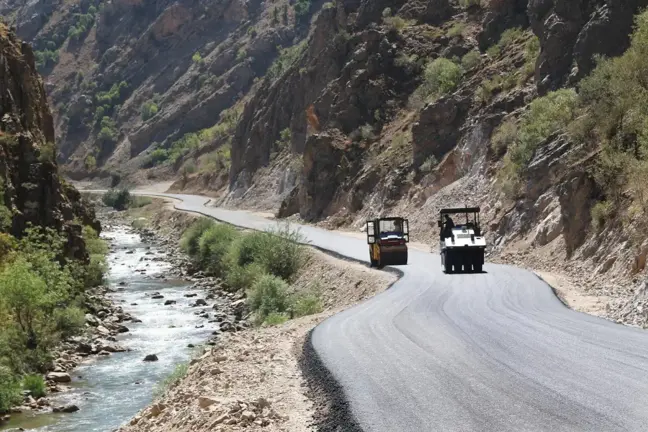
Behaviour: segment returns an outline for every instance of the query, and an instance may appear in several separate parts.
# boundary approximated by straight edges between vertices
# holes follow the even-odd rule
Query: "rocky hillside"
[[[55,132],[61,144],[58,156],[72,178],[95,178],[111,184],[176,179],[174,190],[197,191],[222,196],[221,204],[276,210],[279,215],[337,227],[359,228],[366,216],[384,212],[407,214],[418,239],[433,243],[437,231],[433,224],[439,207],[476,202],[482,206],[493,250],[520,253],[523,259],[551,267],[566,263],[598,278],[602,274],[631,276],[643,271],[648,251],[641,229],[643,151],[641,87],[643,33],[638,29],[631,49],[633,23],[648,1],[634,0],[613,4],[599,0],[403,0],[395,1],[341,0],[326,3],[308,0],[274,1],[206,0],[168,1],[41,0],[27,4],[0,0],[0,11],[34,47],[37,62],[54,105]],[[621,63],[596,61],[598,56],[618,58]],[[625,87],[612,81],[627,72]]]
[[[15,34],[4,25],[0,25],[0,230],[19,237],[29,225],[50,227],[67,234],[68,241],[67,250],[70,256],[81,259],[87,259],[81,226],[89,225],[99,231],[100,227],[91,208],[85,206],[78,191],[63,181],[59,176],[55,156],[56,149],[53,123],[41,78],[36,71],[34,53],[29,45],[18,40]]]

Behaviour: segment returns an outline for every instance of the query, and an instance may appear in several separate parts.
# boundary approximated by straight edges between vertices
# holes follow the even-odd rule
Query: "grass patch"
[[[157,385],[154,390],[154,397],[156,398],[160,397],[168,390],[173,388],[180,383],[180,382],[187,374],[189,366],[189,362],[185,362],[177,365],[172,373],[167,376],[164,380]]]

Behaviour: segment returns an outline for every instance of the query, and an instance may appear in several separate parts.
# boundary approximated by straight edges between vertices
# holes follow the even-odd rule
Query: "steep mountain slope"
[[[98,178],[112,184],[177,178],[173,190],[200,191],[223,197],[218,204],[277,211],[281,217],[294,217],[332,227],[360,227],[366,216],[386,212],[408,214],[418,239],[434,243],[437,229],[432,224],[440,207],[476,202],[482,206],[493,251],[518,254],[515,260],[553,268],[557,266],[604,281],[603,275],[631,277],[644,270],[648,250],[636,216],[639,192],[627,180],[642,177],[640,168],[611,170],[611,166],[640,166],[643,158],[636,145],[638,127],[621,135],[613,132],[644,117],[623,115],[642,111],[620,108],[609,129],[596,131],[594,98],[580,91],[580,82],[596,69],[596,56],[621,56],[630,46],[633,20],[648,2],[635,0],[612,4],[601,0],[380,1],[348,0],[334,2],[209,0],[155,1],[44,0],[27,4],[3,0],[0,9],[33,44],[54,105],[56,131],[61,143],[59,158],[72,178]],[[590,76],[585,87],[602,88]],[[598,81],[610,83],[609,77],[600,71]]]
[[[67,173],[76,178],[92,174],[117,177],[120,173],[131,174],[139,168],[164,165],[152,171],[175,172],[183,162],[182,155],[197,145],[187,134],[211,128],[201,135],[201,142],[217,147],[212,141],[228,132],[229,128],[213,129],[223,111],[233,106],[251,87],[255,78],[263,75],[279,49],[304,32],[308,24],[310,2],[301,1],[292,6],[280,0],[267,6],[259,1],[224,0],[175,2],[164,0],[151,2],[131,1],[76,1],[36,3],[22,6],[9,2],[0,5],[3,15],[13,12],[19,35],[28,39],[34,46],[41,72],[45,75],[54,109],[57,136],[61,142],[59,160],[66,162]],[[36,22],[29,18],[33,12],[42,18]]]
[[[68,235],[67,251],[72,257],[87,259],[82,232],[82,225],[91,225],[99,232],[100,227],[92,209],[84,204],[77,190],[63,181],[59,176],[54,156],[56,151],[53,125],[42,82],[35,69],[33,53],[29,45],[22,43],[4,25],[0,25],[0,230],[19,237],[29,225],[50,227]]]

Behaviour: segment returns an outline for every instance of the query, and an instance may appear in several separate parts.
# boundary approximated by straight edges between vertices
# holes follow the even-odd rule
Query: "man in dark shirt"
[[[451,236],[452,234],[452,230],[455,226],[454,222],[453,221],[447,213],[443,216],[445,217],[445,221],[443,231],[443,238],[447,238]]]

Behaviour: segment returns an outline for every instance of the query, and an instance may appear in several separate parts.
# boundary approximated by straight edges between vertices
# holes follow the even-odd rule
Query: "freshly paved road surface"
[[[477,431],[481,432],[564,431],[648,431],[648,333],[570,310],[556,298],[549,287],[530,272],[508,266],[486,264],[484,274],[447,275],[442,272],[439,255],[410,250],[410,264],[400,268],[405,274],[392,288],[359,305],[326,320],[314,330],[312,340],[315,350],[344,390],[356,419],[365,431],[403,432],[408,431]],[[182,201],[175,204],[178,209],[202,213],[243,227],[265,229],[277,223],[245,212],[203,207],[208,198],[188,195],[163,194]],[[368,261],[368,247],[362,240],[312,227],[300,226],[301,231],[312,244],[357,260]]]

